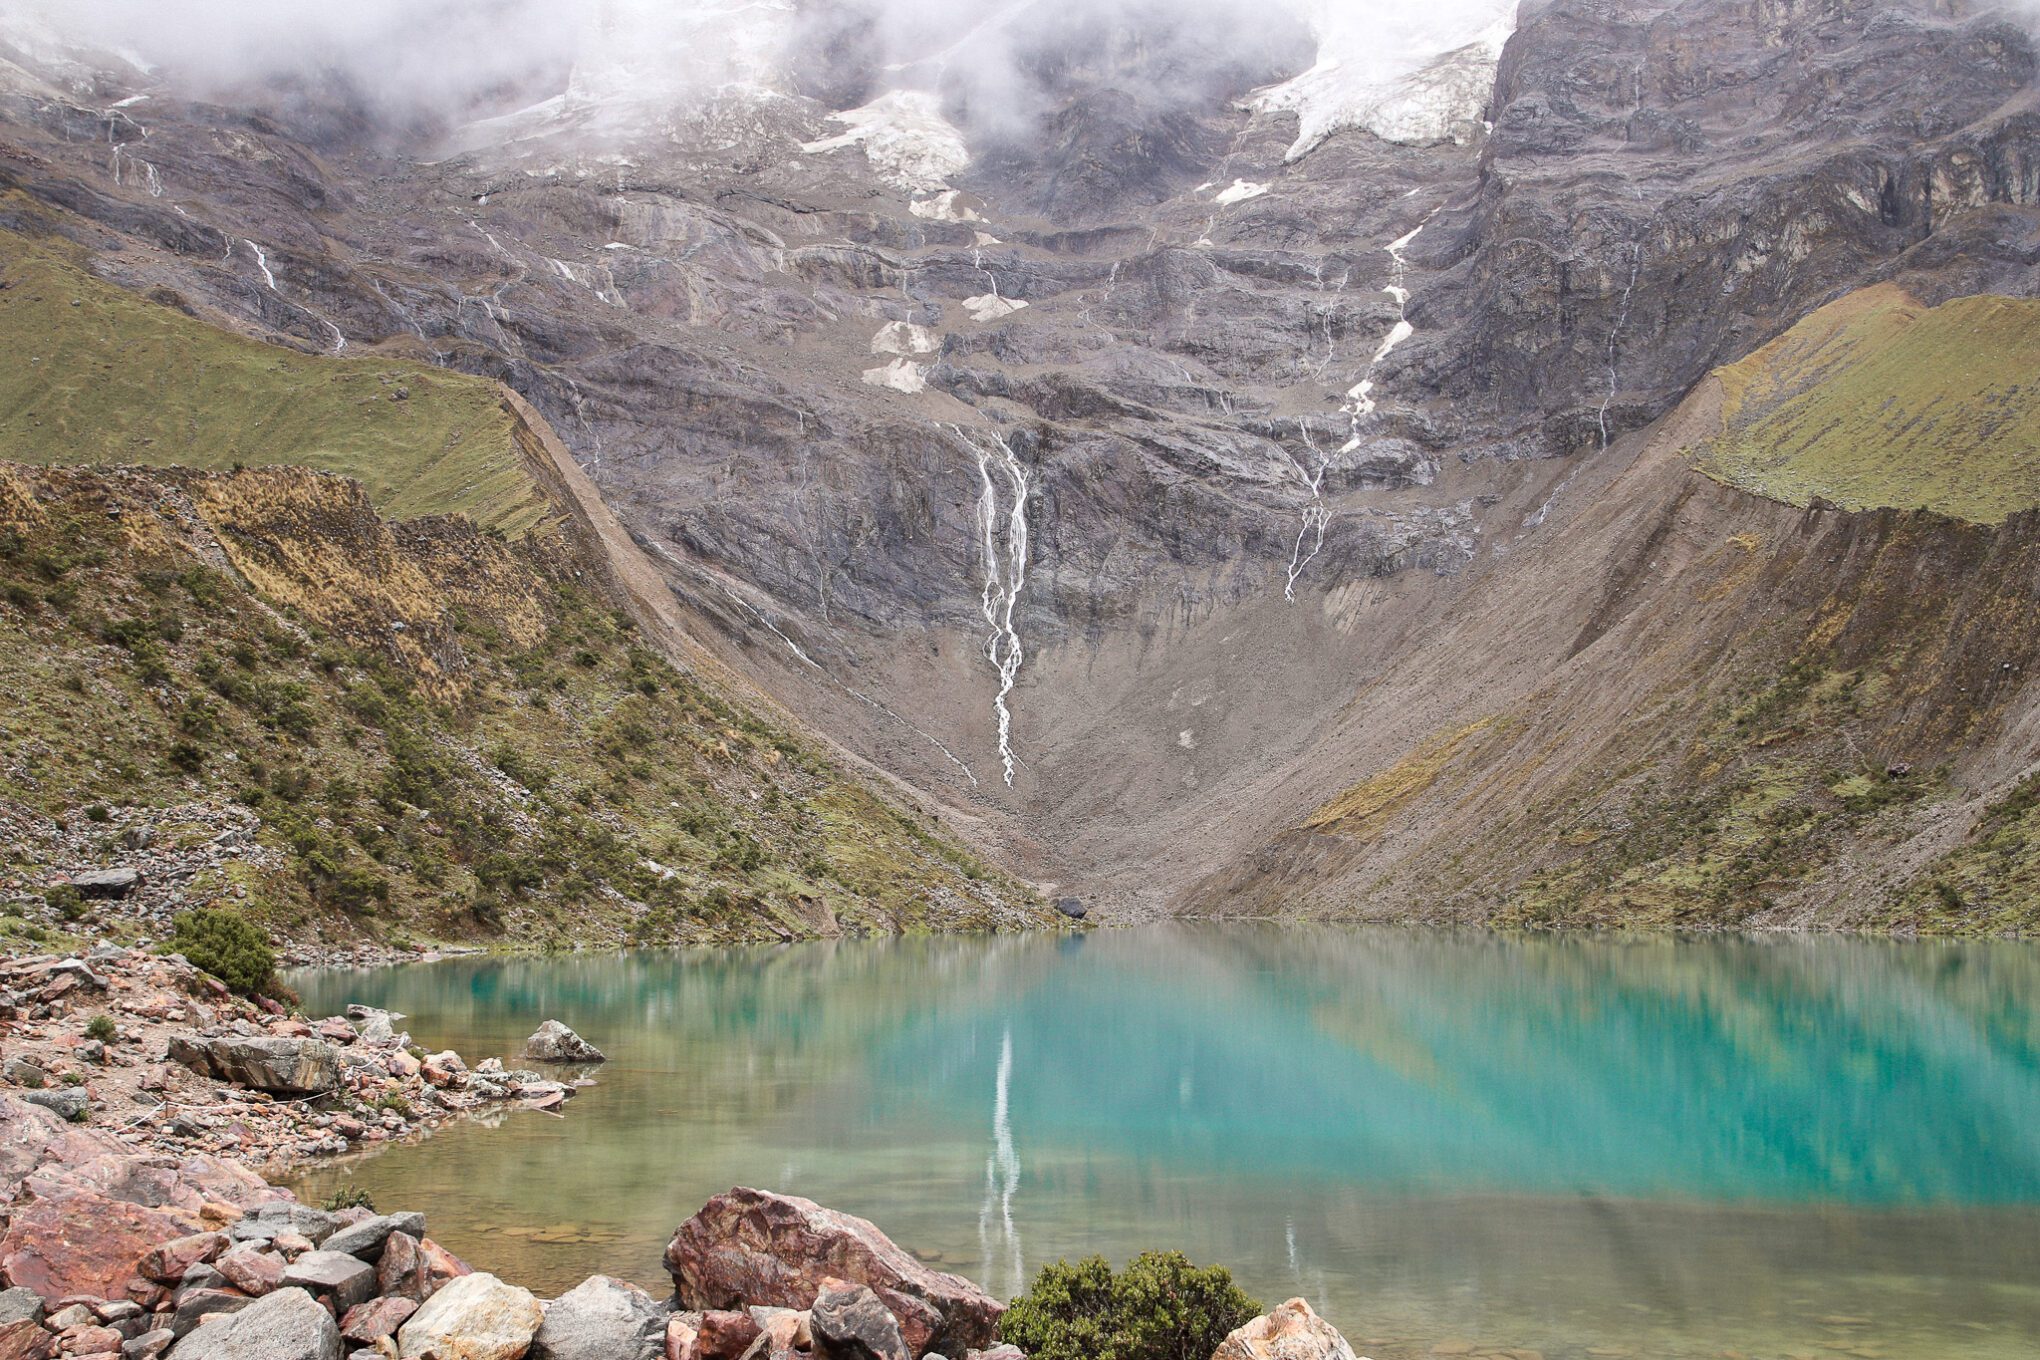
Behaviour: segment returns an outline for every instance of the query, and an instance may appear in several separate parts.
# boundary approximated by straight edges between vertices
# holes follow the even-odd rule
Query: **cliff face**
[[[823,61],[841,80],[688,112],[548,104],[401,157],[338,134],[299,105],[263,113],[186,102],[167,86],[117,120],[100,113],[126,87],[0,98],[4,211],[25,220],[57,209],[102,276],[283,343],[499,377],[548,418],[661,578],[631,588],[701,665],[729,665],[873,766],[915,787],[1021,872],[1134,914],[1324,890],[1321,906],[1413,867],[1324,809],[1386,771],[1392,788],[1354,795],[1372,827],[1456,768],[1486,768],[1547,685],[1581,705],[1552,735],[1570,755],[1511,797],[1536,854],[1476,872],[1482,826],[1443,818],[1421,892],[1477,915],[1568,860],[1542,820],[1598,781],[1636,773],[1629,708],[1582,696],[1616,692],[1670,714],[1647,745],[1653,769],[1709,742],[1711,704],[1793,660],[1835,666],[1802,607],[1825,559],[1785,557],[1799,513],[1702,480],[1688,468],[1722,432],[1703,383],[1836,299],[1886,284],[1922,308],[1971,294],[2028,295],[2036,276],[2034,42],[1997,12],[1913,1],[1557,3],[1520,9],[1482,109],[1451,110],[1487,58],[1478,44],[1342,123],[1314,104],[1296,55],[1274,40],[1188,99],[1128,75],[1176,36],[1029,37],[1037,122],[994,138],[967,103],[870,104],[876,65]],[[1796,585],[1727,604],[1655,595],[1654,546],[1715,533],[1761,541],[1730,563]],[[1916,756],[1960,803],[2020,760],[2010,711],[1979,712],[1963,736]],[[1918,522],[1878,558],[1892,564],[2022,532]],[[1662,669],[1605,639],[1660,611],[1685,660]],[[1767,911],[1777,885],[1736,877],[1723,918]],[[1554,876],[1538,902],[1590,899]]]

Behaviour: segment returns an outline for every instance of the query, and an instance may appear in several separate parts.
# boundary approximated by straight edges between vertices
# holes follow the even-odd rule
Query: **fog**
[[[840,108],[893,88],[938,90],[979,128],[1025,124],[1048,82],[1076,70],[1099,84],[1158,100],[1194,101],[1297,72],[1335,49],[1338,62],[1388,79],[1492,22],[1498,0],[1433,0],[1418,8],[1399,0],[809,0],[338,0],[3,0],[0,33],[23,44],[23,33],[114,51],[147,64],[158,77],[193,94],[220,96],[249,85],[344,81],[373,109],[397,117],[455,118],[573,90],[592,99],[680,103],[739,86],[812,94]]]

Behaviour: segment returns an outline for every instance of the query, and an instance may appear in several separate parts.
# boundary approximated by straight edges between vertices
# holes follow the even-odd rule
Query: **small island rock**
[[[554,1063],[600,1063],[606,1061],[605,1054],[558,1020],[546,1020],[527,1041],[524,1055],[532,1061]]]

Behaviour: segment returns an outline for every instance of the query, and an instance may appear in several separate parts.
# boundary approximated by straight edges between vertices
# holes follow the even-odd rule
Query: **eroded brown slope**
[[[1992,528],[1916,511],[1798,510],[1724,487],[1692,471],[1689,451],[1719,428],[1719,390],[1710,381],[1671,418],[1629,442],[1627,463],[1599,486],[1571,488],[1578,507],[1542,539],[1485,567],[1413,649],[1365,686],[1312,757],[1271,791],[1270,836],[1239,865],[1207,878],[1193,895],[1198,910],[1581,923],[1897,925],[2013,929],[2034,923],[2040,902],[2012,879],[1974,891],[1965,912],[1934,911],[1936,865],[2040,755],[2040,516],[2027,510]]]

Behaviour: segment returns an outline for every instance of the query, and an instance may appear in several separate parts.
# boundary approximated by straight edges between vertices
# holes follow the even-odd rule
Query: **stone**
[[[374,1267],[354,1256],[322,1249],[305,1253],[290,1264],[283,1273],[281,1286],[304,1288],[318,1294],[331,1296],[335,1311],[342,1314],[375,1295],[376,1274]]]
[[[252,1297],[259,1297],[271,1292],[281,1285],[286,1263],[280,1256],[251,1244],[243,1244],[221,1255],[214,1263],[213,1268],[224,1281]]]
[[[1301,1298],[1291,1298],[1267,1314],[1257,1317],[1231,1333],[1215,1352],[1211,1360],[1356,1360],[1354,1350],[1338,1331],[1316,1314],[1309,1303]]]
[[[912,1360],[896,1320],[868,1285],[825,1287],[809,1311],[809,1328],[820,1353],[831,1360]]]
[[[87,1325],[96,1320],[96,1313],[85,1303],[73,1303],[56,1309],[45,1317],[45,1326],[52,1331],[61,1332]]]
[[[45,1329],[40,1322],[20,1319],[0,1324],[0,1360],[46,1360],[56,1354],[58,1344],[57,1337]]]
[[[142,1333],[124,1343],[121,1348],[122,1360],[155,1360],[169,1350],[176,1340],[174,1332],[166,1328],[157,1328]]]
[[[530,1360],[660,1360],[668,1312],[640,1288],[607,1276],[595,1275],[551,1302],[545,1310],[544,1321],[534,1340]]]
[[[964,1360],[1028,1360],[1027,1356],[1017,1347],[1010,1344],[1001,1344],[986,1350],[973,1350],[966,1352]]]
[[[31,1090],[24,1093],[23,1098],[29,1103],[49,1110],[67,1121],[74,1121],[83,1117],[90,1110],[90,1097],[83,1087],[61,1087],[48,1090]]]
[[[129,1202],[67,1184],[51,1184],[47,1192],[14,1210],[0,1239],[0,1272],[9,1284],[28,1287],[47,1299],[79,1294],[101,1299],[122,1295],[142,1256],[163,1241],[186,1236],[196,1224],[172,1211]]]
[[[1056,910],[1065,917],[1074,920],[1084,920],[1088,913],[1081,898],[1072,896],[1057,898],[1054,904]]]
[[[527,1040],[523,1055],[533,1061],[552,1063],[601,1063],[606,1061],[605,1055],[560,1021],[548,1019]]]
[[[6,1059],[4,1067],[0,1067],[0,1075],[11,1083],[38,1089],[48,1081],[48,1074],[43,1068],[20,1057]]]
[[[231,1241],[225,1234],[209,1232],[181,1237],[156,1247],[142,1257],[138,1269],[143,1276],[158,1283],[171,1284],[181,1282],[192,1266],[212,1262],[227,1249]]]
[[[143,884],[143,874],[132,868],[109,868],[82,872],[70,878],[70,885],[86,898],[119,900],[127,897]]]
[[[472,1273],[453,1280],[435,1292],[400,1329],[397,1337],[399,1360],[521,1360],[527,1354],[544,1317],[537,1300],[528,1290],[506,1284],[489,1273]]]
[[[169,1040],[169,1056],[205,1076],[276,1094],[295,1096],[329,1093],[341,1082],[339,1050],[323,1040],[304,1038],[223,1036],[208,1037],[179,1035]]]
[[[302,1289],[285,1288],[253,1302],[234,1315],[206,1322],[179,1341],[170,1353],[172,1360],[342,1360],[343,1346],[333,1316],[310,1294]]]
[[[256,1301],[236,1292],[223,1289],[200,1287],[179,1291],[170,1328],[180,1336],[188,1334],[209,1316],[236,1313],[252,1305]]]
[[[117,1353],[126,1338],[116,1329],[94,1324],[67,1329],[62,1336],[62,1346],[66,1354],[78,1356],[93,1356]]]
[[[697,1349],[700,1317],[692,1314],[674,1314],[667,1321],[664,1336],[663,1360],[697,1360]]]
[[[405,1297],[421,1303],[451,1280],[472,1272],[470,1267],[429,1239],[417,1238],[399,1229],[389,1235],[377,1265],[377,1293]]]
[[[398,1215],[386,1215],[370,1217],[359,1223],[339,1229],[320,1244],[323,1250],[356,1256],[368,1260],[378,1257],[392,1232],[403,1231],[413,1236],[422,1236],[425,1224],[423,1214],[409,1213]]]
[[[24,1320],[41,1324],[45,1316],[45,1306],[42,1297],[33,1290],[25,1287],[12,1287],[0,1293],[0,1326]]]
[[[698,1326],[694,1350],[695,1360],[739,1360],[762,1335],[762,1329],[748,1312],[733,1310],[711,1310],[704,1313]]]
[[[404,1298],[376,1298],[353,1307],[346,1312],[341,1323],[342,1340],[356,1344],[372,1346],[384,1337],[393,1337],[404,1323],[416,1312],[420,1305],[415,1301]]]
[[[706,1309],[758,1304],[807,1309],[829,1279],[869,1286],[898,1322],[905,1343],[916,1356],[933,1349],[949,1355],[994,1344],[1003,1306],[966,1279],[930,1269],[897,1246],[871,1223],[799,1198],[739,1187],[714,1198],[678,1229],[664,1256],[680,1299],[686,1307]]]

